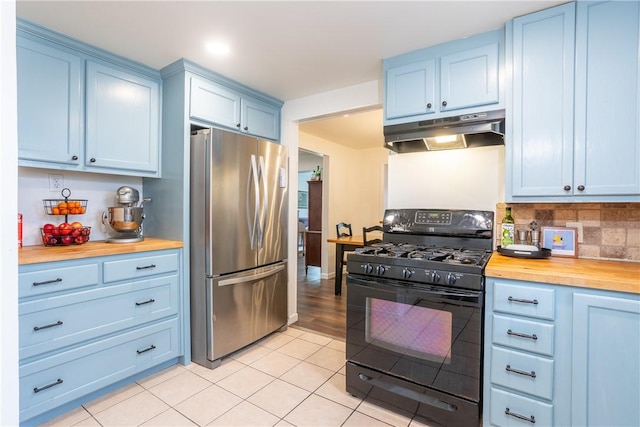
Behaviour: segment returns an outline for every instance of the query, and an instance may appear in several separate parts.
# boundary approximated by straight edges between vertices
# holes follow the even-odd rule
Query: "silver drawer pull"
[[[150,265],[139,267],[141,266],[137,266],[136,269],[137,270],[141,270],[154,268],[157,266],[154,264],[150,264]]]
[[[510,328],[507,332],[508,335],[513,336],[524,338],[532,339],[533,340],[537,340],[538,338],[536,334],[531,335],[515,332],[513,332]]]
[[[61,379],[57,379],[56,381],[50,384],[46,385],[42,387],[36,387],[33,389],[34,393],[38,393],[39,392],[50,388],[63,383],[63,380]]]
[[[522,420],[527,421],[533,424],[535,424],[535,417],[532,415],[529,417],[524,416],[510,411],[509,408],[505,408],[505,414]]]
[[[60,282],[64,281],[63,280],[62,278],[56,278],[56,279],[39,282],[33,282],[32,285],[34,286],[38,286],[50,284]]]
[[[538,300],[534,299],[535,300],[529,300],[513,298],[514,297],[509,296],[508,299],[509,302],[515,302],[522,303],[538,305]]]
[[[156,346],[152,345],[151,346],[145,349],[141,350],[136,350],[137,354],[141,354],[147,352],[156,348]]]
[[[136,302],[135,305],[137,306],[146,305],[144,304],[154,303],[155,301],[154,299],[150,298],[149,300],[141,302]]]
[[[50,324],[43,326],[37,326],[33,327],[34,332],[35,331],[38,331],[49,328],[63,325],[63,323],[62,321],[58,321],[55,323]]]
[[[529,376],[533,378],[536,378],[536,374],[535,371],[528,372],[516,369],[511,368],[511,366],[510,365],[506,365],[506,371],[515,373],[520,375]]]

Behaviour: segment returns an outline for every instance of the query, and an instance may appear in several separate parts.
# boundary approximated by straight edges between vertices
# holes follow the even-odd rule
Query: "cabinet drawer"
[[[177,253],[171,253],[152,256],[126,259],[114,261],[108,261],[104,262],[104,282],[106,283],[129,279],[134,279],[159,274],[177,271],[178,265],[178,257]]]
[[[19,275],[19,289],[18,296],[21,298],[41,295],[49,293],[97,285],[99,279],[98,264],[83,265],[60,268],[45,269],[31,272],[21,272]]]
[[[553,405],[549,404],[491,387],[491,404],[490,413],[492,425],[501,426],[532,426],[536,425],[545,426],[553,426]]]
[[[178,356],[179,352],[178,331],[178,319],[156,324],[88,345],[25,365],[20,366],[20,419],[23,421],[146,369]]]
[[[539,397],[551,400],[553,391],[553,360],[541,357],[529,355],[522,353],[492,346],[491,355],[491,382]]]
[[[492,343],[503,345],[544,355],[553,356],[554,344],[554,325],[493,314]]]
[[[555,312],[554,307],[554,290],[530,286],[511,284],[496,281],[494,291],[494,311],[510,313],[544,319],[553,320]]]
[[[59,296],[42,300],[19,304],[19,330],[20,358],[23,359],[71,345],[90,339],[172,315],[178,313],[178,275],[173,275],[95,290]]]

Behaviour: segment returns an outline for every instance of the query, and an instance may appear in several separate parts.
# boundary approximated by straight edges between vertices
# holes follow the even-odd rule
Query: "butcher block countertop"
[[[545,259],[524,259],[508,257],[495,252],[486,267],[485,272],[486,276],[545,283],[633,293],[640,294],[640,263],[635,262],[613,261],[570,258],[552,257]]]
[[[104,241],[90,241],[81,245],[59,246],[53,246],[47,247],[40,245],[30,246],[26,246],[18,250],[19,265],[59,261],[120,254],[136,253],[159,250],[179,248],[183,248],[183,242],[146,237],[142,242],[134,243],[107,243]]]

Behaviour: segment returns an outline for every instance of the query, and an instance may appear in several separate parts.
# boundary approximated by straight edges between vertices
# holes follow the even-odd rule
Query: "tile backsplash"
[[[547,226],[566,227],[568,223],[581,223],[583,231],[582,242],[578,242],[578,258],[621,260],[640,262],[640,203],[497,203],[496,208],[496,227],[498,228],[508,206],[512,207],[512,215],[516,224],[516,229],[528,229],[531,222],[536,221],[539,227]]]

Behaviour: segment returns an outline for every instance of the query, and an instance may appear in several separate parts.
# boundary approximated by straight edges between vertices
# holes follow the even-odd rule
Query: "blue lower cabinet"
[[[24,420],[88,394],[158,364],[179,356],[178,322],[177,318],[83,346],[29,363],[20,366],[20,418]]]
[[[39,424],[74,406],[103,394],[116,384],[134,380],[134,376],[175,363],[185,352],[181,339],[184,322],[182,318],[182,275],[179,267],[182,254],[181,249],[169,249],[148,252],[88,258],[76,260],[24,265],[19,267],[19,332],[20,424]]]
[[[484,346],[483,426],[640,426],[640,294],[626,293],[487,277],[486,288],[485,329],[487,333]]]

